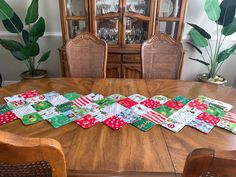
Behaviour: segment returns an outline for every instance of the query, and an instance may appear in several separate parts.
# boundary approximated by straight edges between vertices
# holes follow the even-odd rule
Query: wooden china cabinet
[[[93,33],[99,38],[105,40],[108,44],[109,48],[108,53],[107,77],[114,78],[141,78],[141,64],[140,49],[142,42],[146,40],[159,31],[167,33],[177,40],[181,40],[184,23],[185,13],[187,4],[187,0],[60,0],[60,8],[63,39],[64,44],[70,39],[74,37],[81,32],[87,31]],[[66,55],[65,54],[64,45],[59,49],[61,58],[63,75],[68,76]]]

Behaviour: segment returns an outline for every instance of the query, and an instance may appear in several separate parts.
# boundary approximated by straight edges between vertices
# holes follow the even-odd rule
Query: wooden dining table
[[[69,176],[99,177],[104,176],[133,176],[137,177],[146,176],[159,176],[170,177],[181,176],[187,155],[195,148],[213,148],[217,150],[236,150],[236,135],[220,128],[216,127],[208,134],[204,134],[197,130],[187,126],[178,133],[172,132],[158,125],[146,132],[143,132],[131,125],[126,125],[119,130],[115,131],[102,123],[88,129],[84,129],[80,127],[75,123],[71,123],[56,129],[51,126],[46,120],[33,125],[24,126],[19,119],[14,121],[0,126],[0,130],[9,132],[28,137],[46,137],[58,140],[62,145],[64,152]],[[116,93],[122,94],[126,96],[136,93],[149,97],[157,95],[163,95],[172,98],[181,95],[191,98],[195,98],[200,95],[204,95],[236,106],[236,90],[229,87],[206,84],[198,82],[167,80],[153,80],[131,79],[93,79],[71,78],[47,78],[39,80],[27,80],[8,86],[0,88],[0,101],[3,102],[3,97],[9,96],[27,91],[33,89],[37,90],[41,94],[51,91],[56,91],[62,94],[70,92],[75,92],[85,95],[94,92],[107,96]],[[231,111],[236,112],[235,108]]]

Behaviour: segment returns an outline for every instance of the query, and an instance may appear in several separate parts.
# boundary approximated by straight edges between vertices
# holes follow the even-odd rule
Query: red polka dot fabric
[[[197,99],[192,101],[189,103],[190,108],[191,107],[193,107],[198,109],[199,110],[204,110],[208,109],[208,106],[206,104],[202,103],[200,103]]]
[[[104,121],[105,124],[111,128],[115,130],[117,130],[124,126],[126,123],[126,122],[121,119],[120,118],[116,116],[113,116],[109,118]]]
[[[150,99],[146,99],[145,101],[141,102],[141,104],[149,108],[153,109],[157,108],[161,106],[161,103],[158,101],[157,101]]]
[[[37,91],[35,90],[31,90],[29,91],[28,91],[24,93],[21,94],[21,96],[25,98],[25,99],[34,97],[38,95]]]
[[[91,127],[99,123],[99,121],[91,115],[89,114],[85,116],[80,119],[73,121],[82,127],[86,129],[87,128]]]
[[[129,108],[137,104],[138,104],[138,103],[134,101],[129,98],[124,98],[126,99],[123,99],[117,102],[127,108]]]
[[[202,113],[197,116],[198,121],[199,120],[201,120],[208,124],[212,125],[216,125],[220,122],[220,118],[217,117],[209,114],[205,112]]]
[[[2,114],[0,114],[0,125],[10,122],[18,118],[12,111],[7,112]]]
[[[174,109],[177,110],[181,109],[184,105],[184,104],[180,102],[174,101],[168,100],[170,101],[167,101],[164,105],[166,106]]]

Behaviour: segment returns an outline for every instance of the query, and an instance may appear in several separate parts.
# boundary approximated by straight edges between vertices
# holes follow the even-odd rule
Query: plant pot
[[[47,75],[47,71],[42,69],[38,69],[40,70],[36,70],[36,75],[34,76],[31,75],[29,71],[25,71],[19,75],[24,79],[31,80],[33,80],[43,78],[45,78]]]
[[[223,76],[217,75],[213,78],[208,78],[208,74],[204,73],[202,74],[198,74],[197,77],[200,82],[210,83],[213,84],[220,85],[224,85],[228,82],[227,81]]]

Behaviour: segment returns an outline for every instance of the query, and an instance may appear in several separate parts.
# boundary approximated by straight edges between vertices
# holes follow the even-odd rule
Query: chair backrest
[[[60,143],[55,140],[47,138],[28,138],[19,136],[6,132],[0,131],[0,176],[5,177],[14,177],[12,176],[23,177],[66,177],[66,167],[64,155]]]
[[[142,77],[145,79],[179,79],[181,74],[183,56],[184,52],[183,53],[183,48],[181,43],[176,41],[168,35],[163,33],[158,33],[143,43],[141,48],[142,68]]]
[[[202,149],[197,149],[191,152],[188,156],[185,163],[184,171],[182,177],[235,177],[236,175],[236,151],[224,151],[218,152],[211,149],[207,149],[206,148]]]
[[[66,55],[68,63],[69,72],[70,76],[75,77],[81,77],[102,78],[106,78],[106,74],[107,52],[107,45],[105,41],[99,39],[94,35],[90,33],[86,32],[85,33],[81,33],[77,36],[66,43]]]

